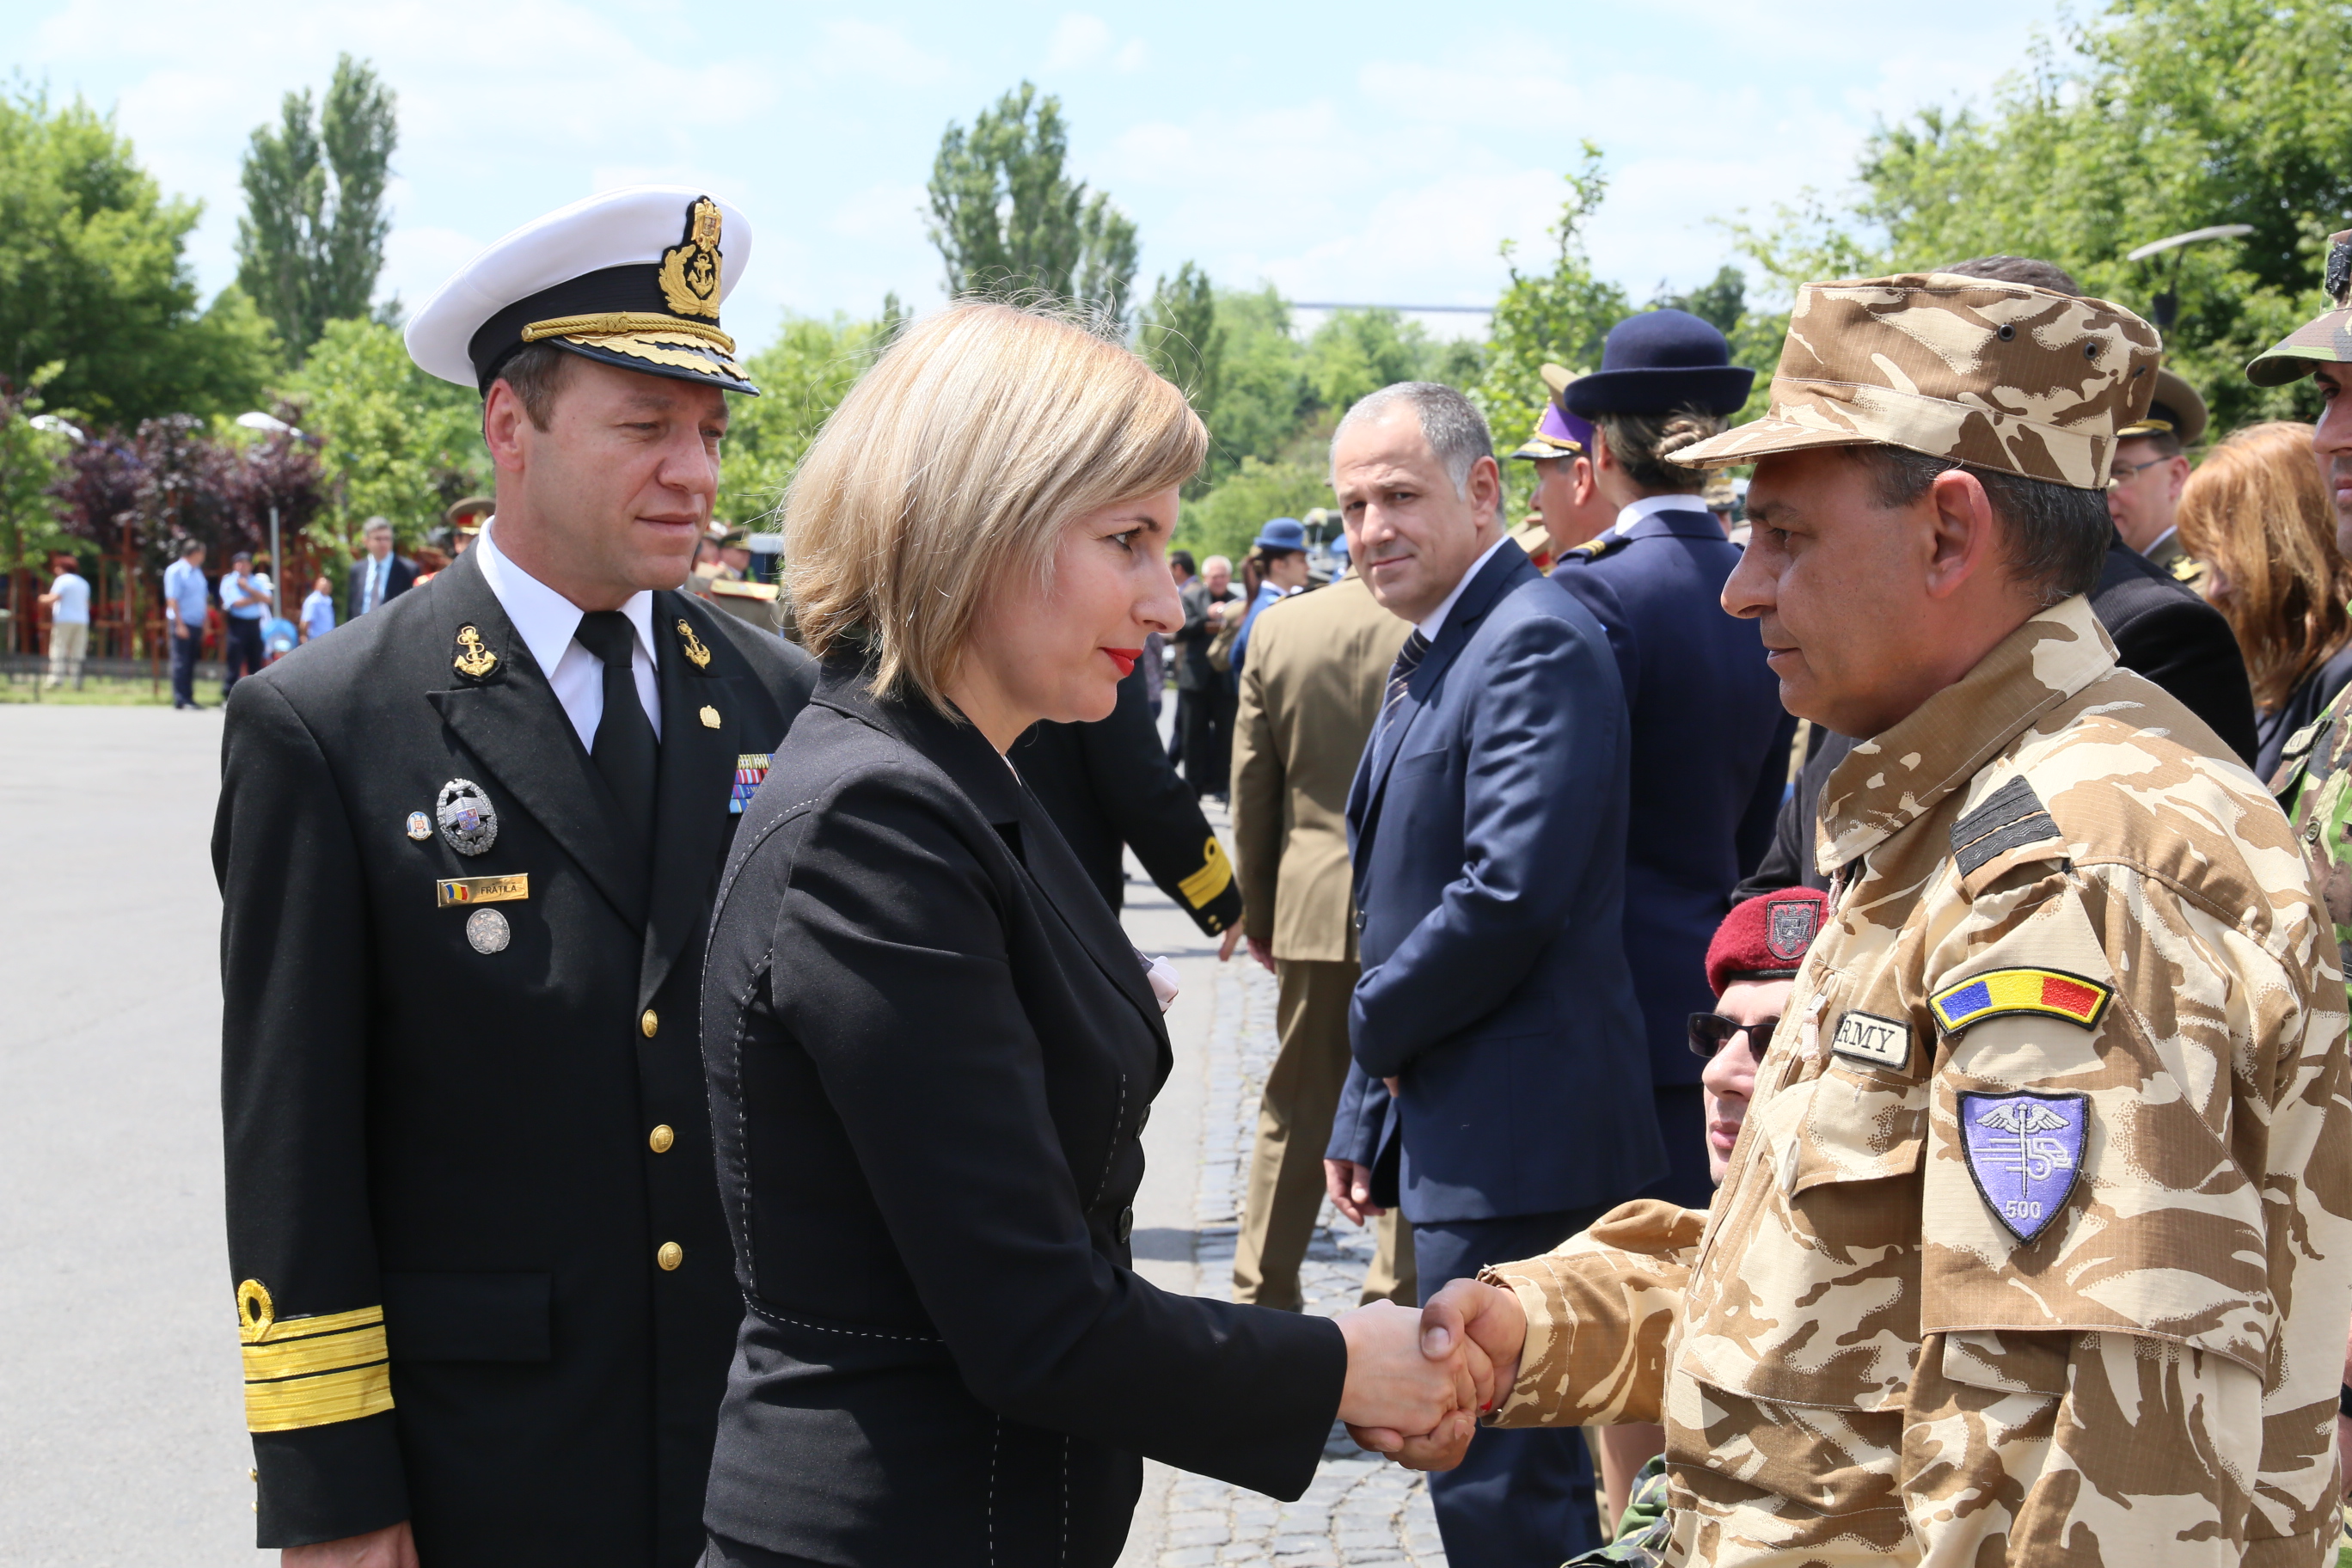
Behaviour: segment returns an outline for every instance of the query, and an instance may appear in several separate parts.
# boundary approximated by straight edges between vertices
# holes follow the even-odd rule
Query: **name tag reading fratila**
[[[530,895],[528,873],[511,875],[436,879],[436,908],[528,900]]]

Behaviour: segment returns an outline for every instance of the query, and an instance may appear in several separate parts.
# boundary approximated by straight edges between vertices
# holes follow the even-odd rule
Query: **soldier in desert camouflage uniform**
[[[2101,496],[2117,428],[2146,411],[2158,345],[2153,330],[2118,307],[2008,283],[1929,275],[1811,285],[1801,292],[1767,417],[1687,450],[1696,464],[1755,461],[1753,543],[1724,595],[1727,609],[1757,616],[1791,710],[1865,741],[1830,779],[1816,842],[1833,908],[1799,976],[1712,1210],[1628,1204],[1550,1254],[1457,1283],[1428,1308],[1429,1326],[1470,1331],[1517,1378],[1491,1418],[1505,1426],[1664,1421],[1676,1563],[2318,1564],[2334,1533],[2336,1383],[2352,1296],[2352,1121],[2338,956],[2285,816],[2210,731],[2163,690],[2123,669],[2084,598],[2107,534]]]

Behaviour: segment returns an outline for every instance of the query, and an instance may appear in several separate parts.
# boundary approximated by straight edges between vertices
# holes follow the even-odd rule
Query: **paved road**
[[[33,1568],[193,1568],[256,1563],[235,1322],[221,1214],[218,1101],[217,904],[207,858],[220,735],[218,710],[16,705],[0,709],[0,820],[7,823],[5,894],[0,907],[0,1319],[10,1326],[0,1353],[0,1561]]]
[[[0,806],[11,829],[0,927],[0,1313],[11,1327],[0,1352],[0,1562],[26,1568],[257,1568],[271,1560],[254,1552],[234,1316],[223,1237],[217,1110],[217,905],[206,852],[216,785],[219,715],[132,708],[0,708]],[[1148,883],[1134,881],[1127,924],[1139,948],[1175,958],[1185,986],[1170,1016],[1178,1063],[1147,1130],[1148,1173],[1137,1205],[1138,1269],[1167,1289],[1227,1295],[1238,1176],[1273,1041],[1271,982],[1253,967],[1217,965],[1213,946]],[[1359,1452],[1339,1436],[1307,1499],[1289,1506],[1153,1465],[1123,1565],[1149,1568],[1267,1561],[1300,1566],[1443,1562],[1417,1482]],[[1351,1305],[1370,1249],[1357,1232],[1320,1234],[1307,1272],[1311,1310]]]

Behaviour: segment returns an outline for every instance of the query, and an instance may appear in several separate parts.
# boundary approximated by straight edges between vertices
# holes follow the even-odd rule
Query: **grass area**
[[[80,689],[68,685],[48,689],[39,683],[46,679],[12,671],[0,680],[0,705],[54,704],[170,707],[171,689],[168,679],[155,683],[145,678],[129,679],[87,675]],[[219,704],[219,689],[216,682],[197,690],[198,700],[210,707]]]

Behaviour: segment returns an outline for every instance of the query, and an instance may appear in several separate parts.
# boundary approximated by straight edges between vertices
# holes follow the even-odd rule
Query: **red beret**
[[[1706,959],[1709,986],[1719,997],[1731,980],[1792,978],[1826,917],[1827,895],[1814,889],[1792,888],[1748,899],[1736,906],[1724,919],[1712,941]]]

